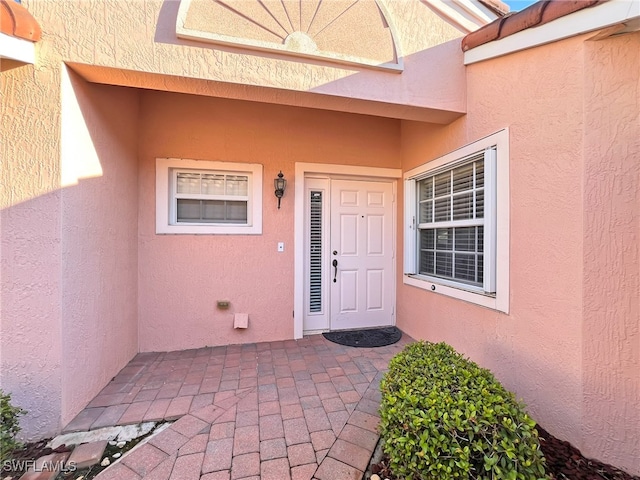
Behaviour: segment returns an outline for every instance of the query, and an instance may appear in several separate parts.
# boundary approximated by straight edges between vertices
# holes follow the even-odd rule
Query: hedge
[[[531,480],[546,479],[544,458],[540,448],[535,422],[529,417],[521,403],[495,379],[491,372],[466,359],[445,343],[418,342],[408,346],[391,360],[389,369],[381,383],[382,394],[380,431],[384,450],[390,460],[390,468],[399,479],[486,479]]]

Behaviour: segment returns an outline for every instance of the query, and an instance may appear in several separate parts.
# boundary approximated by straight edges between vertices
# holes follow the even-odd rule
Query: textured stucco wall
[[[168,350],[237,343],[293,338],[293,222],[294,162],[315,162],[399,168],[399,121],[390,119],[177,94],[146,92],[142,94],[140,126],[139,295],[140,351]],[[155,157],[173,157],[263,164],[263,235],[155,235]],[[287,190],[278,211],[272,182],[280,169],[288,180]],[[250,327],[245,331],[233,329],[233,313],[250,313]],[[230,300],[230,310],[217,310],[216,300]],[[279,254],[276,250],[279,241],[285,242],[285,251]]]
[[[638,34],[587,44],[579,37],[470,66],[465,77],[455,31],[421,2],[386,2],[397,23],[406,66],[403,75],[263,54],[175,39],[176,1],[116,2],[30,0],[25,3],[44,29],[36,64],[2,72],[0,194],[0,335],[1,387],[14,394],[14,401],[31,412],[22,422],[27,439],[54,434],[134,352],[291,338],[293,326],[293,170],[295,161],[411,168],[507,126],[511,137],[511,295],[508,316],[399,283],[396,312],[399,326],[416,338],[447,341],[489,369],[529,404],[532,414],[546,428],[592,455],[638,473],[639,390],[638,273]],[[155,158],[169,156],[264,164],[263,234],[259,236],[155,236]],[[201,94],[418,119],[426,111],[470,114],[446,127],[419,123],[231,100],[93,86],[61,74],[63,60],[86,68],[77,70],[97,82],[197,92]],[[277,210],[271,182],[281,168],[290,181],[281,210]],[[232,313],[249,312],[252,321],[247,332],[231,329]],[[231,300],[231,310],[216,310],[217,299]],[[278,241],[285,241],[285,253],[275,252]],[[79,144],[67,152],[64,141]],[[432,122],[446,118],[429,112]],[[61,104],[60,85],[68,98]]]
[[[59,73],[46,62],[38,66],[25,66],[0,73],[0,122],[0,223],[1,231],[0,266],[0,388],[12,394],[13,402],[30,412],[21,422],[25,435],[32,438],[50,435],[60,427],[62,371],[61,362],[60,299],[61,295],[60,274],[61,267],[59,166],[58,162],[60,126],[59,115]]]
[[[403,169],[409,169],[507,126],[510,130],[510,315],[506,315],[401,284],[398,293],[398,325],[416,338],[447,342],[494,372],[500,380],[526,402],[533,417],[556,436],[570,441],[588,455],[614,464],[635,474],[640,473],[638,461],[640,427],[639,244],[639,159],[640,151],[638,33],[600,41],[590,41],[583,36],[469,66],[467,72],[469,115],[446,127],[402,122]]]
[[[337,97],[343,101],[343,110],[359,100],[379,102],[378,109],[384,109],[386,104],[411,109],[417,107],[464,113],[464,69],[460,61],[449,61],[452,55],[458,60],[462,57],[457,42],[455,48],[432,48],[461,37],[462,32],[450,25],[419,0],[386,0],[390,17],[398,26],[398,42],[405,56],[406,69],[402,74],[316,60],[306,61],[298,57],[272,52],[263,52],[176,38],[176,20],[180,3],[174,0],[122,1],[99,3],[92,1],[54,2],[47,0],[31,0],[25,4],[44,29],[42,46],[59,50],[66,61],[100,67],[108,67],[125,73],[119,76],[107,71],[93,75],[93,79],[102,83],[115,83],[127,86],[140,85],[140,72],[207,81],[218,86],[215,94],[223,96],[231,89],[231,95],[252,95],[252,87],[268,87],[256,94],[265,101],[280,103],[291,94],[300,94],[316,103],[322,103],[322,98]],[[162,89],[170,89],[172,82],[168,81]],[[273,90],[280,92],[274,99]]]
[[[409,169],[506,127],[510,130],[510,311],[508,315],[406,285],[398,278],[398,326],[416,338],[447,342],[495,373],[505,386],[524,399],[534,417],[554,434],[581,446],[582,399],[581,378],[582,348],[582,266],[583,220],[577,212],[581,212],[583,69],[582,40],[575,39],[469,66],[467,70],[468,96],[468,116],[447,127],[437,127],[403,121],[402,132],[403,169]]]
[[[585,43],[585,122],[584,149],[585,167],[583,179],[584,220],[583,351],[583,453],[623,467],[630,472],[640,475],[640,32],[609,39]]]
[[[66,223],[83,207],[84,199],[64,192],[70,172],[61,162],[62,113],[61,90],[68,82],[60,72],[66,52],[83,46],[67,42],[60,30],[45,32],[42,42],[37,44],[37,63],[3,71],[0,75],[1,103],[0,222],[2,247],[0,251],[0,332],[1,388],[11,393],[15,404],[27,410],[28,414],[21,418],[22,437],[29,440],[55,435],[98,389],[98,383],[104,384],[137,351],[136,329],[130,313],[136,313],[135,284],[128,280],[118,286],[111,285],[80,261],[82,257],[94,259],[90,246],[70,239],[83,237],[83,232],[73,230],[83,225]],[[102,112],[97,111],[93,126],[107,127],[94,138],[82,123],[83,112],[76,112],[80,123],[66,125],[69,141],[91,147],[94,141],[105,142],[93,148],[103,153],[115,139],[110,133],[109,123],[123,121],[116,118],[97,120]],[[92,170],[87,164],[95,158],[79,147],[72,157],[79,177]],[[119,322],[129,323],[128,327],[108,331],[110,341],[96,343],[89,333],[93,327],[118,326]],[[117,237],[108,246],[121,241],[113,224],[95,220],[94,236]],[[110,289],[133,290],[118,301],[110,294],[105,297],[102,292]],[[44,11],[34,7],[32,11],[43,24],[51,24],[41,16]],[[119,306],[123,300],[131,300],[126,316]],[[135,235],[125,241],[135,251],[137,243]],[[41,5],[50,13],[54,13],[55,5]],[[96,192],[106,193],[96,180]],[[115,98],[116,105],[123,107],[123,98]],[[116,275],[112,280],[119,282],[125,277]],[[107,263],[118,264],[118,259],[109,259]],[[135,162],[131,174],[138,174]],[[111,101],[108,94],[103,103]],[[132,201],[137,202],[135,190]]]
[[[24,4],[42,27],[43,36],[36,46],[37,63],[2,72],[1,212],[2,248],[0,255],[2,388],[13,393],[15,402],[31,412],[22,421],[25,438],[36,438],[53,434],[76,412],[102,381],[112,375],[134,350],[135,332],[132,326],[136,285],[131,280],[137,245],[131,243],[133,216],[138,210],[123,208],[139,199],[150,202],[149,184],[134,195],[133,146],[135,103],[132,94],[117,90],[102,90],[62,76],[63,62],[120,72],[125,86],[133,70],[163,79],[152,87],[167,90],[194,81],[223,86],[207,95],[223,95],[226,87],[236,96],[263,101],[323,105],[322,98],[328,98],[326,108],[387,113],[391,105],[397,115],[423,108],[442,109],[458,116],[465,108],[461,56],[451,40],[461,35],[421,2],[390,2],[389,9],[397,22],[411,19],[398,29],[408,68],[403,75],[301,60],[272,54],[259,54],[176,39],[174,32],[178,1],[118,2],[24,0]],[[276,123],[268,124],[256,148],[243,138],[225,150],[225,157],[265,163],[265,208],[274,208],[269,194],[273,177],[279,168],[292,170],[294,160],[390,165],[397,161],[397,122],[359,117],[317,116],[328,124],[309,122],[310,113],[296,112],[307,120],[287,130],[305,140],[284,136]],[[292,216],[281,212],[279,217],[265,219],[264,245],[248,238],[246,244],[275,253],[275,239],[287,241],[287,249],[283,257],[256,255],[255,262],[265,264],[257,278],[281,301],[283,295],[278,289],[291,290]],[[184,136],[169,148],[139,147],[146,152],[139,170],[144,173],[152,156],[170,155],[209,158],[217,156],[202,140],[200,150],[192,148],[194,136],[183,129]],[[211,342],[186,331],[173,342],[153,332],[147,318],[140,325],[151,330],[146,349],[166,349]],[[291,335],[291,299],[278,302],[277,319],[257,333],[280,338]],[[148,271],[140,271],[140,285],[158,282],[147,298],[142,295],[138,303],[148,315],[158,310],[148,302],[174,279],[147,277]],[[235,309],[264,305],[244,302],[256,292],[231,297],[225,288],[213,291],[195,288],[193,292],[230,296]],[[209,314],[217,315],[208,299],[200,298],[196,306],[209,308],[191,319],[203,327],[198,331],[210,333]],[[243,337],[228,332],[215,338],[217,343],[258,339],[253,329]],[[235,271],[230,260],[223,282],[245,282],[248,277]],[[269,122],[245,112],[245,123],[256,130]],[[150,227],[140,218],[140,247],[145,248]],[[166,110],[164,122],[180,124],[185,120]],[[61,153],[61,136],[71,144],[78,141],[70,153]],[[187,121],[205,140],[211,131]],[[192,246],[218,247],[200,239],[192,239]],[[428,91],[419,88],[422,76],[430,82]],[[91,208],[102,214],[100,222],[91,218]],[[176,253],[176,239],[163,239]],[[68,101],[61,105],[61,88],[65,89]],[[269,296],[261,291],[256,297],[266,303]],[[208,267],[197,274],[203,279],[212,270]],[[377,101],[372,109],[364,105],[368,100]],[[118,185],[124,185],[125,191],[113,194]],[[302,96],[289,99],[282,91]],[[109,83],[109,76],[92,79]],[[448,41],[443,50],[431,49]],[[147,117],[148,125],[160,120]],[[270,162],[261,159],[269,151]],[[439,75],[431,73],[437,63]]]
[[[62,190],[62,215],[61,228],[62,266],[61,276],[62,294],[62,425],[66,425],[138,351],[137,324],[137,174],[138,170],[137,149],[138,92],[130,89],[89,84],[74,74],[63,71],[62,100],[62,177],[66,184]]]

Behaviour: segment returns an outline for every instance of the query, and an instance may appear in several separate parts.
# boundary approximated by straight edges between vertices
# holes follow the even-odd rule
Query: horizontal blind
[[[248,223],[248,206],[249,176],[226,172],[218,172],[190,170],[175,170],[175,193],[174,198],[177,223],[197,224],[233,224],[242,225]]]
[[[320,313],[322,310],[322,191],[310,191],[310,241],[309,270],[310,274],[309,285],[309,311],[312,313]]]
[[[420,274],[454,280],[473,285],[482,286],[484,278],[484,152],[480,152],[453,168],[422,179],[417,182],[417,197],[419,241],[418,270]]]

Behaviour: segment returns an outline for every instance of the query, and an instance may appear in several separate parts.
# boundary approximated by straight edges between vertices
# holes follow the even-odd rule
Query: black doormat
[[[399,341],[403,333],[397,327],[385,327],[372,329],[344,331],[336,331],[323,333],[324,337],[331,342],[347,346],[368,348],[385,346],[393,344]]]

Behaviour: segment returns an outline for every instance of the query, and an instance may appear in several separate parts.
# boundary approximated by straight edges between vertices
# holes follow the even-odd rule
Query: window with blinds
[[[246,225],[248,221],[249,186],[249,176],[223,172],[190,171],[174,170],[175,180],[175,193],[174,198],[177,223],[214,224],[237,224]]]
[[[509,133],[507,128],[404,172],[404,284],[508,313],[509,309],[509,260],[510,256],[509,223]]]
[[[483,286],[484,232],[484,153],[480,153],[463,164],[451,169],[422,179],[417,182],[417,200],[419,247],[418,270],[419,274],[444,278],[479,286]]]
[[[156,158],[156,234],[209,234],[254,235],[262,233],[262,188],[263,166],[258,164],[172,158]]]

